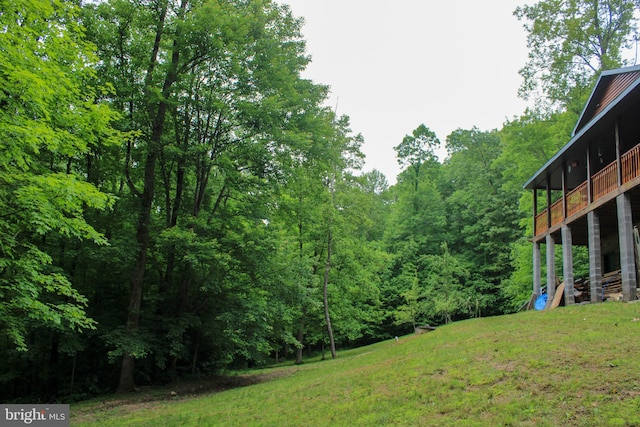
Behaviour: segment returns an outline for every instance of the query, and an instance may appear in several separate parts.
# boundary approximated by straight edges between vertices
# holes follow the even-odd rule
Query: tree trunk
[[[123,355],[120,378],[118,387],[117,392],[122,393],[136,390],[135,389],[135,382],[134,378],[135,368],[135,360],[131,354],[127,353]]]
[[[197,364],[198,355],[199,347],[199,340],[197,340],[193,354],[191,370],[191,374],[194,375],[195,375]]]
[[[141,203],[136,236],[138,251],[130,285],[130,295],[126,328],[128,338],[136,334],[140,322],[140,311],[143,291],[144,275],[146,267],[147,251],[149,243],[149,229],[155,181],[155,165],[157,156],[153,153],[155,149],[151,148],[145,167],[145,183]],[[117,392],[129,392],[135,390],[135,382],[134,378],[135,368],[134,356],[126,349],[123,354],[123,359]]]
[[[299,329],[298,328],[297,339],[299,345],[296,349],[296,365],[302,364],[303,360],[303,350],[304,328],[305,321],[306,315],[306,310],[305,303],[303,300],[301,309],[302,313],[300,320]],[[303,225],[301,219],[298,223],[298,237],[299,239],[298,244],[299,256],[301,260],[303,256]],[[301,205],[302,197],[300,197],[299,202]]]
[[[180,284],[179,291],[177,309],[174,321],[179,324],[180,321],[183,314],[187,312],[189,303],[189,296],[191,285],[190,272],[187,272],[187,277],[183,278]],[[169,375],[173,383],[177,380],[177,367],[179,358],[177,354],[171,357],[171,362],[169,368]],[[185,331],[184,328],[180,334],[180,340],[183,340]]]
[[[332,359],[336,359],[336,351],[335,344],[331,322],[329,310],[328,297],[328,288],[329,274],[331,266],[331,258],[332,236],[332,232],[330,227],[328,233],[327,258],[326,262],[324,275],[323,298],[325,319],[327,326],[327,332],[329,337]]]
[[[296,359],[295,364],[298,365],[302,364],[303,360],[303,348],[302,343],[304,338],[303,325],[302,326],[303,321],[301,321],[301,324],[298,330],[297,337],[297,339],[300,344],[297,348],[296,351]]]
[[[151,220],[151,214],[155,190],[156,163],[160,152],[167,110],[173,84],[177,81],[180,54],[178,40],[181,35],[177,32],[174,39],[171,58],[162,89],[162,100],[156,104],[149,102],[148,107],[149,114],[153,124],[151,137],[148,144],[147,156],[144,172],[144,188],[140,198],[140,202],[136,237],[137,249],[137,256],[131,279],[129,304],[126,328],[126,335],[130,338],[135,335],[139,327],[141,306],[148,248],[150,239],[149,229]],[[126,348],[123,357],[119,383],[117,392],[128,392],[135,390],[135,364],[134,357]],[[167,11],[167,1],[164,0],[156,33],[155,43],[146,78],[145,93],[150,94],[151,75],[157,64],[157,58]],[[186,0],[181,2],[181,14],[186,8]]]
[[[74,352],[74,354],[72,360],[72,365],[70,383],[70,389],[73,391],[75,384],[76,365],[77,361],[77,352]]]

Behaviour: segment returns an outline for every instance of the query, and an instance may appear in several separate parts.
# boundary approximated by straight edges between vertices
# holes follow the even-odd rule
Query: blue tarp
[[[535,302],[534,307],[537,310],[544,310],[547,301],[548,295],[545,293],[538,297]]]

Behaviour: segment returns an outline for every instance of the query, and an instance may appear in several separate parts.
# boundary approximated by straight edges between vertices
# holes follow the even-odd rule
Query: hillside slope
[[[72,405],[72,425],[157,426],[322,426],[326,425],[487,426],[626,426],[640,426],[640,304],[605,303],[596,305],[563,307],[550,312],[529,312],[506,316],[476,319],[447,325],[425,335],[414,335],[340,353],[336,360],[269,369],[258,372],[270,380],[253,385],[201,396],[180,396],[159,401],[133,405],[106,401]]]

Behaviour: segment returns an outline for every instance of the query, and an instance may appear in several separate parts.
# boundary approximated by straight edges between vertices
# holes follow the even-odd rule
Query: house
[[[634,229],[640,219],[640,65],[603,72],[598,80],[567,144],[559,151],[525,183],[524,188],[533,191],[534,208],[533,263],[533,291],[535,298],[541,294],[542,287],[541,248],[544,243],[546,264],[547,304],[552,301],[556,288],[556,275],[560,266],[555,266],[555,246],[561,244],[565,304],[574,304],[574,254],[576,246],[588,247],[590,301],[602,301],[603,279],[611,271],[619,271],[624,302],[637,299],[637,280],[636,267]]]

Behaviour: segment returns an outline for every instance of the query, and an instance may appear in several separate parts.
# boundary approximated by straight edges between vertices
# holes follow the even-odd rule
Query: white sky
[[[366,155],[366,171],[377,169],[385,174],[390,184],[395,183],[399,168],[393,148],[422,123],[434,131],[443,143],[448,135],[457,128],[470,129],[475,125],[482,130],[501,128],[504,121],[524,113],[525,103],[516,96],[521,80],[518,71],[527,61],[526,34],[513,12],[518,5],[531,4],[530,0],[279,0],[290,5],[293,15],[306,18],[303,33],[312,62],[303,76],[331,87],[330,107],[337,107],[339,115],[349,115],[353,133],[362,133],[365,140],[363,151]]]

